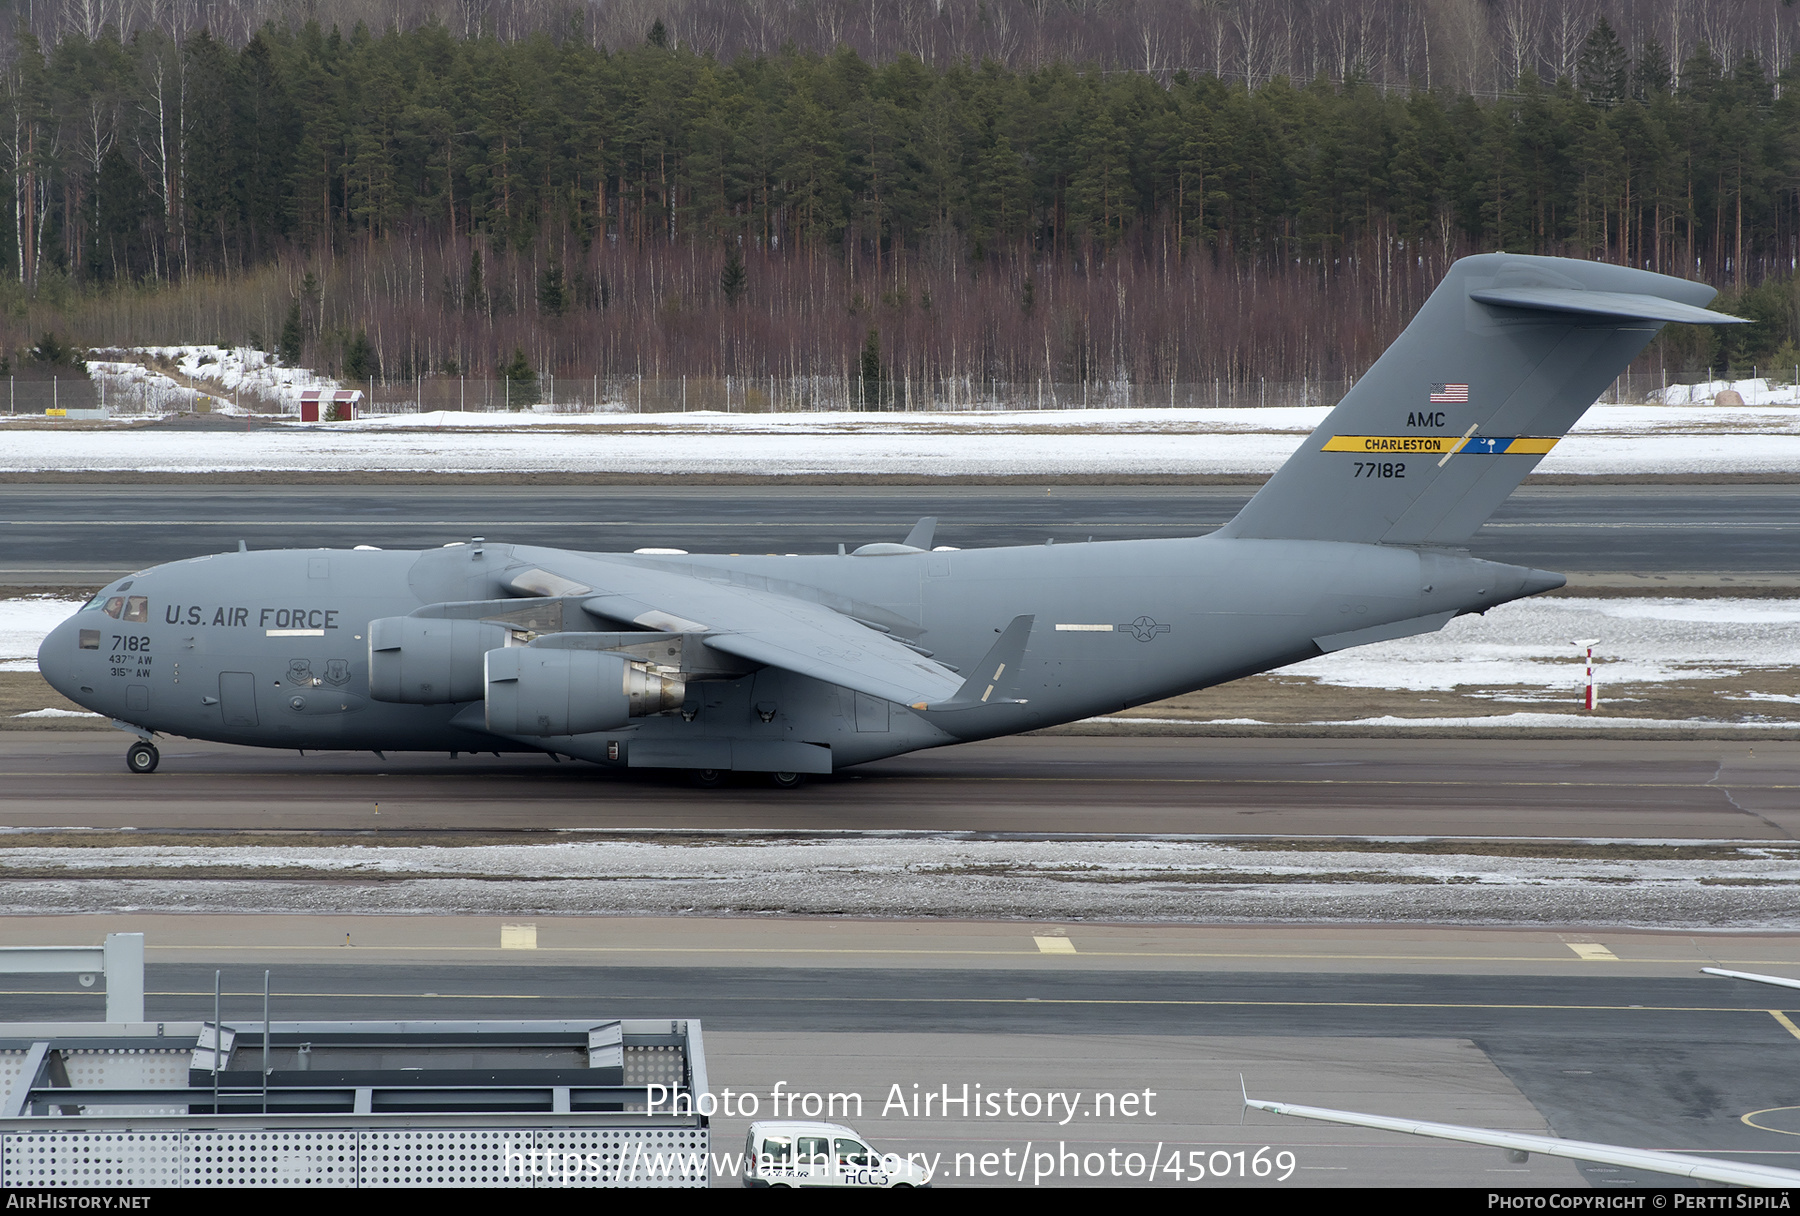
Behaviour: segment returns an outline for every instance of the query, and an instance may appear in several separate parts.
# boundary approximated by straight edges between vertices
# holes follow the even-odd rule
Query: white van
[[[753,1123],[747,1137],[744,1185],[748,1187],[846,1187],[909,1188],[930,1186],[929,1174],[923,1165],[896,1155],[877,1152],[858,1132],[839,1124],[804,1121],[770,1121]]]

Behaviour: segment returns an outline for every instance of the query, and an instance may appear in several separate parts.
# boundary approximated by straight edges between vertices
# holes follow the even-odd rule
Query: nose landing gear
[[[126,753],[126,761],[129,771],[139,774],[147,774],[156,771],[160,758],[159,750],[149,742],[140,741],[132,745]]]

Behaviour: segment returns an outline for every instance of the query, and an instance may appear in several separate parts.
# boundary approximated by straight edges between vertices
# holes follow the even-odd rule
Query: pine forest
[[[200,342],[252,345],[352,379],[402,383],[443,376],[763,382],[826,375],[868,383],[867,404],[894,404],[901,383],[1162,385],[1344,380],[1379,354],[1456,256],[1500,249],[1605,260],[1711,282],[1726,308],[1756,321],[1721,337],[1672,326],[1639,364],[1682,373],[1800,361],[1800,69],[1793,61],[1800,7],[1778,0],[1556,3],[1551,0],[756,0],[678,3],[391,3],[21,0],[6,6],[0,160],[13,204],[0,234],[0,344],[17,370],[89,346]]]

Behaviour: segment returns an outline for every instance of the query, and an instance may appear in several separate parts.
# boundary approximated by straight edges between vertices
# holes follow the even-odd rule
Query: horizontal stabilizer
[[[1018,674],[1035,619],[1034,615],[1021,615],[1013,619],[953,697],[945,701],[912,703],[911,709],[933,712],[951,712],[1001,704],[1026,704],[1025,699],[1006,696],[1007,690],[1016,686]]]
[[[1654,295],[1547,287],[1480,288],[1469,292],[1469,298],[1483,304],[1612,318],[1700,324],[1747,324],[1745,319]]]

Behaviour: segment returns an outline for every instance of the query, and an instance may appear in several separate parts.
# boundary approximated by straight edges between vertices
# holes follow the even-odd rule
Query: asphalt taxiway
[[[723,486],[688,484],[617,486],[517,484],[65,484],[35,482],[0,484],[0,583],[93,585],[152,564],[238,548],[345,547],[427,548],[481,534],[489,540],[603,551],[666,546],[698,552],[813,553],[902,538],[919,516],[939,516],[936,543],[968,547],[1197,535],[1224,524],[1256,489],[1235,485],[882,486],[878,485]],[[1567,572],[1637,576],[1653,587],[1657,574],[1800,573],[1800,497],[1791,485],[1662,485],[1526,485],[1505,501],[1471,543],[1478,557]]]
[[[24,731],[0,733],[0,827],[494,833],[570,829],[826,830],[1249,835],[1412,835],[1789,840],[1800,838],[1800,742],[1761,737],[1739,740],[1273,739],[1037,736],[967,744],[873,763],[784,792],[748,779],[724,788],[696,789],[676,774],[616,772],[540,756],[288,752],[173,739],[164,742],[161,768],[146,777],[125,770],[123,734]]]
[[[221,974],[227,1022],[253,1038],[265,968],[270,971],[276,1019],[682,1017],[703,1019],[713,1085],[768,1095],[779,1079],[790,1089],[862,1093],[860,1131],[899,1151],[986,1151],[1066,1141],[1071,1147],[1213,1151],[1266,1145],[1295,1152],[1300,1185],[1656,1185],[1656,1176],[1541,1159],[1511,1164],[1497,1151],[1239,1113],[1239,1075],[1254,1096],[1787,1165],[1800,1161],[1800,1040],[1784,990],[1697,974],[1705,964],[1796,974],[1800,943],[1794,936],[1484,931],[826,921],[578,918],[516,924],[507,940],[493,917],[20,917],[0,927],[5,944],[86,941],[127,926],[149,933],[149,1017],[193,1018]],[[919,1118],[883,1106],[896,1084],[909,1096],[914,1085],[1157,1093],[1158,1115],[1135,1119]],[[101,997],[70,980],[8,976],[0,991],[9,1020],[97,1017]],[[716,1120],[714,1147],[733,1147],[748,1120]]]

